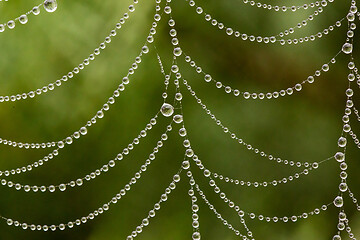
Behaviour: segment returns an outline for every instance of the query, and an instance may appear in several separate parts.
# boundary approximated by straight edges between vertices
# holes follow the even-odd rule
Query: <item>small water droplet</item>
[[[54,12],[57,8],[57,4],[56,0],[46,0],[44,3],[44,7],[47,12]]]

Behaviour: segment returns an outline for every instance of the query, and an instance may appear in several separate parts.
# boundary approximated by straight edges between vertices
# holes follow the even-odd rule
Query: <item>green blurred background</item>
[[[311,85],[305,85],[302,93],[274,100],[245,100],[228,95],[203,81],[184,61],[179,61],[182,73],[202,100],[224,124],[250,144],[284,159],[299,161],[320,161],[333,155],[337,150],[337,140],[341,133],[342,125],[341,119],[344,111],[348,56],[341,54],[329,72],[324,74]],[[53,82],[82,62],[104,39],[132,1],[89,1],[58,1],[58,10],[50,15],[42,7],[40,16],[30,16],[28,24],[0,33],[0,95],[6,95],[33,90]],[[58,89],[30,100],[11,103],[2,103],[0,109],[1,122],[0,126],[1,138],[25,142],[57,141],[77,130],[91,118],[111,94],[128,70],[144,43],[153,18],[155,1],[140,1],[131,17],[100,56],[82,72]],[[284,89],[302,81],[334,56],[340,49],[346,38],[346,25],[315,42],[288,46],[256,44],[225,36],[224,32],[214,29],[193,11],[184,0],[178,0],[173,3],[173,14],[183,50],[216,79],[242,90],[264,92]],[[163,79],[158,66],[155,53],[151,47],[127,88],[103,119],[90,129],[87,135],[64,149],[56,159],[29,173],[7,178],[12,181],[35,185],[47,185],[67,182],[83,176],[106,163],[131,142],[162,104]],[[160,117],[156,126],[135,150],[107,174],[101,176],[79,188],[70,189],[63,193],[26,193],[1,186],[0,215],[25,222],[50,225],[74,220],[80,216],[85,216],[105,203],[124,186],[144,162],[170,120]],[[147,171],[129,193],[106,213],[85,225],[60,232],[35,232],[7,226],[3,220],[0,225],[0,239],[124,239],[131,233],[157,201],[184,159],[181,140],[174,131]],[[282,178],[294,174],[297,169],[275,164],[248,151],[222,132],[183,88],[184,119],[193,148],[208,168],[235,178],[262,181]],[[245,210],[272,216],[292,215],[310,211],[332,201],[338,192],[339,172],[338,164],[333,160],[324,164],[317,170],[299,180],[281,186],[255,189],[218,183],[233,201]],[[295,25],[309,15],[312,10],[282,13],[255,8],[236,0],[197,0],[207,12],[227,25],[248,33],[270,35]],[[162,239],[190,239],[192,233],[190,199],[187,193],[189,186],[187,178],[183,175],[182,181],[156,216],[138,238],[147,240]],[[285,239],[330,239],[336,231],[338,209],[331,207],[326,213],[295,223],[267,223],[248,219],[247,222],[256,239],[280,240]],[[324,12],[293,36],[311,35],[323,29],[346,15],[350,1],[343,2],[339,0],[325,8]],[[26,150],[0,145],[0,169],[14,168],[32,163],[45,155],[47,150]],[[239,239],[219,221],[200,199],[200,228],[203,239]],[[242,229],[237,216],[215,195],[198,169],[193,165],[195,178],[218,211],[235,227]],[[6,22],[29,10],[41,1],[10,0],[0,3],[1,22]],[[165,15],[159,26],[155,44],[163,59],[166,70],[169,70],[172,50]],[[353,142],[349,141],[347,157],[349,168],[349,185],[356,196],[360,196],[360,182],[357,172],[360,154]],[[350,200],[346,198],[345,207],[354,233],[360,234],[360,218]],[[359,136],[359,122],[352,118],[353,129]],[[359,103],[356,89],[354,98],[355,104]],[[287,3],[283,1],[268,1],[273,4]],[[298,6],[306,1],[294,1]],[[359,55],[355,41],[355,56]]]

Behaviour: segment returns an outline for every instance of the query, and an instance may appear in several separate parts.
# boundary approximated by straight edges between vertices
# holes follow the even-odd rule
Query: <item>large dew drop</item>
[[[342,50],[345,54],[349,54],[352,53],[353,49],[353,45],[349,43],[345,43],[342,48]]]
[[[165,117],[169,117],[173,115],[174,111],[174,107],[171,105],[167,103],[164,103],[161,108],[161,112]]]
[[[57,4],[56,0],[46,0],[44,3],[44,7],[47,12],[54,12],[57,8]]]

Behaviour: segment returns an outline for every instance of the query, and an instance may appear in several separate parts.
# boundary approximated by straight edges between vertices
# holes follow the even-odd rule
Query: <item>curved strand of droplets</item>
[[[320,165],[320,164],[316,162],[310,167],[304,169],[300,172],[297,172],[287,177],[284,177],[278,180],[262,181],[249,181],[236,179],[211,171],[207,168],[204,166],[203,162],[199,159],[197,155],[192,156],[193,160],[199,168],[200,170],[204,171],[204,174],[208,175],[210,174],[213,178],[218,179],[227,183],[231,183],[235,185],[236,185],[259,188],[257,187],[265,187],[274,186],[274,187],[291,182],[295,180],[298,180],[301,176],[305,176],[309,174],[312,170],[317,170]],[[321,162],[319,163],[323,163],[332,159],[332,157]]]
[[[11,101],[11,102],[23,100],[35,97],[53,90],[57,87],[60,87],[64,83],[71,79],[76,75],[82,71],[87,66],[95,60],[96,56],[100,55],[100,54],[106,47],[106,46],[110,45],[112,38],[117,35],[119,29],[124,25],[131,15],[131,13],[135,11],[135,6],[138,2],[138,0],[133,0],[134,4],[128,5],[129,12],[125,12],[119,22],[116,23],[115,27],[111,30],[109,36],[105,37],[104,42],[100,43],[98,47],[94,49],[94,51],[77,66],[73,70],[66,74],[60,79],[56,80],[56,81],[45,86],[39,88],[35,90],[32,90],[26,93],[20,93],[9,95],[0,95],[0,103],[7,102]],[[40,10],[35,7],[31,12],[34,12],[34,9]],[[0,32],[1,30],[1,24],[0,26]]]
[[[4,32],[6,29],[7,28],[10,30],[14,29],[16,25],[16,22],[19,22],[20,24],[24,24],[28,23],[28,18],[30,14],[36,15],[35,16],[40,14],[40,7],[44,5],[44,3],[42,3],[38,5],[33,7],[31,10],[21,15],[13,20],[10,20],[5,23],[1,24],[0,25],[0,33]],[[57,4],[54,11],[54,8],[52,7],[48,8],[50,7],[44,6],[44,7],[47,12],[54,12],[56,10],[57,6]]]
[[[336,64],[336,58],[341,52],[340,50],[330,61],[322,65],[322,67],[314,72],[314,74],[310,75],[304,80],[302,82],[298,83],[291,87],[277,91],[272,92],[260,93],[245,91],[244,92],[230,86],[226,85],[220,81],[213,78],[210,74],[203,71],[202,67],[198,66],[198,64],[188,55],[183,52],[185,56],[185,61],[200,75],[201,73],[203,78],[205,82],[211,82],[215,83],[216,88],[220,89],[224,89],[225,93],[232,94],[236,97],[241,96],[246,99],[270,99],[274,98],[275,99],[279,97],[290,96],[295,92],[299,92],[303,89],[303,85],[307,83],[312,84],[318,76],[319,78],[322,72],[329,72],[331,64]]]
[[[154,21],[150,30],[149,36],[147,38],[147,42],[143,46],[139,55],[135,59],[134,63],[132,65],[129,69],[127,74],[122,80],[122,82],[113,93],[111,97],[109,97],[107,101],[103,106],[88,122],[77,131],[70,135],[56,142],[29,143],[24,143],[0,138],[0,144],[10,145],[10,146],[28,149],[31,148],[44,148],[53,147],[57,145],[58,148],[63,148],[67,145],[71,144],[82,136],[87,134],[89,128],[98,122],[96,121],[103,118],[106,112],[110,109],[111,105],[115,103],[115,99],[120,96],[120,93],[125,90],[125,85],[130,84],[130,75],[133,75],[138,68],[138,65],[142,62],[141,57],[146,54],[150,51],[148,45],[149,44],[153,43],[155,34],[156,34],[157,22],[161,20],[161,16],[157,13]],[[161,10],[158,7],[157,12]]]
[[[176,187],[176,184],[181,181],[180,175],[182,170],[180,167],[180,170],[178,170],[177,174],[173,175],[173,179],[165,190],[163,194],[161,195],[160,200],[156,203],[155,203],[153,208],[149,211],[148,216],[144,218],[140,224],[133,230],[131,234],[127,236],[126,240],[132,240],[134,239],[142,233],[144,228],[148,226],[150,223],[150,219],[156,217],[156,213],[161,209],[161,204],[167,201],[169,196],[173,191]]]
[[[269,10],[273,10],[277,12],[287,12],[288,10],[292,12],[296,12],[296,11],[301,9],[306,10],[310,8],[320,7],[325,7],[330,3],[334,2],[334,0],[325,0],[317,1],[309,3],[305,3],[302,5],[294,5],[290,6],[282,5],[282,6],[267,4],[259,2],[252,0],[242,0],[242,2],[249,5],[254,7],[261,8]]]
[[[43,158],[33,163],[26,166],[15,168],[17,169],[4,170],[0,170],[0,176],[5,175],[3,176],[9,177],[7,176],[14,175],[23,173],[34,170],[32,169],[43,165],[45,163],[57,156],[58,156],[60,150],[61,149],[57,148]],[[158,115],[158,112],[149,122],[146,126],[140,133],[137,138],[138,139],[143,138],[147,136],[147,132],[152,129],[152,126],[156,124],[156,120]],[[126,152],[130,150],[129,147],[133,146],[138,141],[134,137],[134,141],[128,145],[127,149],[127,151],[125,147],[124,151]]]
[[[76,220],[65,223],[47,225],[31,224],[5,217],[0,215],[0,218],[6,221],[9,226],[13,226],[18,227],[25,230],[29,230],[36,231],[34,230],[43,231],[49,231],[64,230],[67,228],[72,228],[79,225],[84,224],[98,216],[108,210],[112,204],[116,204],[121,199],[131,190],[132,185],[135,185],[141,177],[141,174],[143,174],[151,164],[154,160],[150,161],[150,160],[141,166],[140,170],[136,172],[129,182],[129,183],[124,186],[120,191],[111,198],[111,200],[104,204],[102,206],[88,214],[87,216],[80,217]],[[175,173],[173,180],[169,186],[169,189],[173,190],[176,186],[176,183],[180,181],[180,175]]]
[[[230,135],[231,138],[235,140],[241,145],[245,147],[250,151],[252,151],[262,157],[269,159],[269,160],[280,164],[284,164],[286,165],[299,167],[303,166],[306,168],[316,165],[320,164],[322,162],[327,161],[333,158],[333,157],[328,158],[320,162],[316,162],[308,163],[310,162],[291,161],[278,157],[274,157],[273,155],[265,153],[265,152],[253,147],[253,146],[247,143],[242,139],[240,138],[227,127],[222,124],[221,122],[208,108],[196,94],[196,93],[191,87],[185,79],[183,79],[183,83],[186,87],[186,88],[195,99],[196,101],[206,113],[216,124],[217,125],[222,128],[223,132]]]
[[[66,183],[61,183],[57,185],[41,186],[25,184],[18,183],[3,179],[0,178],[1,185],[18,190],[18,191],[22,189],[26,192],[38,192],[43,193],[47,191],[52,192],[59,190],[62,192],[66,191],[69,187],[73,188],[77,186],[79,187],[83,185],[84,182],[88,182],[94,179],[104,173],[108,173],[110,169],[115,167],[117,161],[122,161],[125,157],[131,153],[135,146],[139,144],[141,139],[147,137],[147,131],[151,129],[156,125],[156,121],[157,115],[151,119],[150,123],[146,125],[146,128],[140,131],[139,135],[133,139],[132,143],[131,143],[120,152],[116,156],[115,158],[111,159],[108,163],[104,165],[100,168],[96,169],[83,177],[75,180],[72,180]],[[164,143],[168,138],[167,132],[168,134],[172,129],[171,123],[167,128],[165,132],[161,135],[161,139],[157,142],[157,146],[155,147],[153,152],[149,154],[149,159],[152,160],[155,156],[159,149]]]
[[[230,224],[228,220],[224,219],[222,216],[211,203],[195,181],[193,177],[191,177],[191,181],[194,183],[195,187],[195,188],[200,196],[204,201],[209,208],[211,210],[212,210],[217,217],[219,219],[220,219],[223,224],[224,225],[234,232],[236,235],[246,239],[249,239],[248,236],[241,234],[241,232],[237,229],[232,226],[232,224]],[[240,218],[240,222],[242,223],[248,234],[249,235],[250,234],[252,238],[252,235],[250,229],[248,228],[244,219],[242,218],[244,217],[239,216]]]
[[[264,214],[256,214],[252,212],[247,212],[243,210],[238,206],[230,199],[227,196],[210,176],[204,175],[211,181],[208,181],[210,187],[212,187],[217,194],[219,198],[223,200],[230,208],[234,209],[235,213],[236,211],[240,217],[244,217],[246,213],[250,218],[251,219],[257,219],[262,221],[264,220],[267,222],[275,222],[275,223],[279,221],[286,223],[290,221],[291,222],[295,222],[299,220],[300,219],[306,219],[310,216],[318,215],[319,214],[329,209],[327,208],[335,203],[331,202],[327,204],[323,204],[320,208],[316,208],[313,210],[309,212],[304,212],[296,215],[279,217],[277,216],[266,216],[265,218]]]
[[[246,41],[269,44],[274,43],[278,43],[282,46],[286,44],[296,44],[303,43],[315,40],[329,34],[331,32],[337,27],[340,28],[342,24],[342,22],[347,18],[343,18],[323,30],[309,36],[291,39],[283,39],[284,35],[288,35],[294,32],[296,28],[290,28],[281,32],[275,36],[257,36],[245,33],[241,33],[239,30],[234,30],[230,27],[225,26],[225,25],[214,18],[209,14],[205,13],[202,7],[197,6],[194,1],[191,1],[195,3],[189,6],[196,8],[196,13],[200,15],[204,15],[205,21],[210,23],[213,27],[217,26],[219,30],[224,30],[227,36],[233,36],[242,40]],[[304,20],[296,25],[297,28],[300,28],[301,26],[305,26],[308,20],[313,19],[310,14],[308,19]]]

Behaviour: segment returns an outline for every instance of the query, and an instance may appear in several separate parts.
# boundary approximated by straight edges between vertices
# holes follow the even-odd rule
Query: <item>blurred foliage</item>
[[[183,60],[178,62],[183,74],[203,101],[224,124],[251,145],[285,159],[313,162],[328,158],[337,151],[337,141],[342,128],[341,120],[344,109],[348,56],[340,54],[329,72],[324,74],[312,85],[306,85],[301,93],[275,100],[245,100],[228,95],[203,81]],[[30,16],[28,24],[0,33],[0,94],[5,95],[30,91],[55,81],[74,68],[97,47],[127,9],[131,1],[58,1],[58,10],[51,14],[44,11],[38,16]],[[153,18],[155,1],[140,1],[131,17],[100,56],[82,72],[53,92],[26,101],[2,103],[0,109],[1,122],[0,129],[2,138],[25,142],[57,141],[77,130],[92,117],[122,80],[144,43]],[[212,27],[193,11],[184,0],[173,1],[173,14],[183,50],[216,79],[242,90],[265,92],[286,88],[302,81],[329,60],[340,50],[346,35],[346,24],[315,42],[287,46],[256,44],[229,37]],[[162,104],[163,78],[159,70],[154,49],[152,46],[125,90],[103,119],[90,129],[87,135],[63,150],[59,156],[42,167],[29,173],[11,177],[12,181],[38,185],[60,184],[81,177],[106,163],[126,147],[158,110]],[[45,224],[67,222],[86,215],[106,202],[125,185],[145,160],[155,145],[169,120],[161,117],[156,126],[135,150],[111,171],[84,185],[61,193],[26,193],[1,186],[0,215],[30,223]],[[183,160],[183,150],[176,127],[148,170],[128,194],[106,213],[85,225],[61,232],[33,232],[7,226],[5,222],[0,223],[0,239],[79,239],[100,240],[125,239],[147,214],[171,180]],[[297,169],[275,164],[248,151],[222,132],[183,88],[184,119],[194,150],[209,169],[237,178],[262,181],[294,174]],[[219,183],[230,199],[246,210],[273,216],[291,215],[310,211],[332,201],[338,192],[339,174],[338,164],[333,160],[325,163],[317,170],[299,180],[281,186],[255,189]],[[239,1],[198,0],[208,13],[235,29],[254,34],[271,35],[292,26],[309,15],[312,10],[281,13],[252,7]],[[181,182],[139,238],[147,240],[160,239],[189,239],[192,231],[188,180],[183,173]],[[266,223],[248,219],[248,225],[257,239],[308,239],[329,239],[336,231],[338,210],[331,207],[327,212],[296,223]],[[349,2],[336,1],[293,36],[300,36],[313,34],[342,18],[347,12]],[[203,239],[239,239],[224,226],[200,199],[200,227]],[[5,169],[26,165],[39,159],[48,152],[44,150],[25,150],[0,145],[0,168]],[[240,227],[239,218],[213,193],[199,169],[193,166],[195,177],[218,211],[236,227]],[[167,72],[171,64],[171,47],[166,18],[164,14],[154,42],[162,58]],[[27,11],[41,1],[10,0],[0,3],[1,22],[5,22]],[[360,181],[357,175],[360,153],[350,140],[348,146],[349,184],[356,196],[360,195]],[[360,234],[360,218],[351,202],[347,198],[346,207],[354,232]],[[353,130],[360,136],[359,123],[353,118]],[[355,42],[355,57],[359,53]],[[359,104],[358,98],[354,98],[355,104]]]

